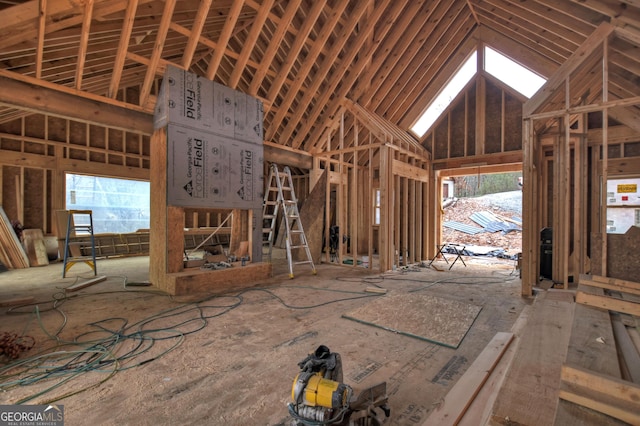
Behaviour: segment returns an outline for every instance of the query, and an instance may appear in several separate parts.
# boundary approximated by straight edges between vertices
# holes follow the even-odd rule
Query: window
[[[527,97],[531,97],[546,82],[544,78],[489,47],[485,45],[484,52],[484,70]],[[444,111],[448,108],[451,103],[477,73],[477,52],[474,51],[457,72],[432,102],[422,115],[411,128],[411,131],[422,138]]]
[[[474,51],[460,69],[438,95],[423,114],[410,130],[419,136],[422,137],[443,112],[473,77],[477,71],[477,52]]]
[[[148,229],[150,225],[150,182],[72,174],[66,174],[66,208],[70,210],[91,210],[95,233],[122,233],[133,232],[139,229]]]
[[[487,46],[484,49],[485,56],[484,61],[484,70],[489,73],[517,91],[529,98],[534,95],[546,81],[542,77]]]

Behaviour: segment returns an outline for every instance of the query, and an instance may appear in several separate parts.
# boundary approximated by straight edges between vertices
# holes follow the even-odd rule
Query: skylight
[[[495,50],[485,45],[484,52],[484,70],[525,96],[529,98],[547,81],[535,73],[517,63]],[[474,52],[434,100],[415,124],[410,130],[420,137],[424,135],[475,75],[477,71],[477,52]]]
[[[474,52],[434,100],[423,114],[414,125],[411,129],[414,133],[422,137],[443,112],[450,104],[477,72],[477,52]]]
[[[529,98],[535,94],[538,90],[546,81],[544,78],[515,62],[498,52],[485,45],[485,62],[484,69],[489,73],[514,89],[525,96]]]

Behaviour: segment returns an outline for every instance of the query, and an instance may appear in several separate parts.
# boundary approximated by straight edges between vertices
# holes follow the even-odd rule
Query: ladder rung
[[[77,256],[73,257],[69,257],[67,260],[67,264],[69,262],[77,262],[89,260],[94,260],[93,257],[94,256]]]

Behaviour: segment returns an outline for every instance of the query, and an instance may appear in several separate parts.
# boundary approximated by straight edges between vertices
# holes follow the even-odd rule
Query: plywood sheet
[[[346,318],[424,340],[441,345],[453,348],[457,348],[480,312],[482,307],[461,302],[428,295],[402,294],[381,297],[366,305],[343,315]]]

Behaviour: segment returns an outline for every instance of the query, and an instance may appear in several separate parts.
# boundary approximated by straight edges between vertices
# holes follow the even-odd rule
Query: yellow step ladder
[[[62,277],[65,278],[67,272],[75,263],[86,263],[93,271],[95,276],[97,276],[96,256],[94,230],[91,210],[68,210],[67,228],[65,242],[63,272]],[[89,248],[91,254],[86,254]]]

